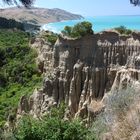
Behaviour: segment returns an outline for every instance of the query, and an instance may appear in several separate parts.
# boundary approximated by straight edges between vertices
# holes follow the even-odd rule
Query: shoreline
[[[64,28],[66,26],[73,26],[79,22],[84,21],[88,21],[92,23],[93,27],[93,31],[96,33],[103,31],[110,30],[114,28],[116,28],[122,26],[126,27],[126,28],[131,30],[133,31],[140,32],[140,28],[139,21],[140,15],[136,15],[132,16],[134,15],[127,16],[129,15],[124,16],[126,15],[120,15],[122,16],[117,15],[119,16],[105,16],[89,17],[85,17],[84,19],[76,20],[65,20],[58,22],[51,22],[44,24],[41,26],[42,30],[48,30],[56,33],[60,33]]]

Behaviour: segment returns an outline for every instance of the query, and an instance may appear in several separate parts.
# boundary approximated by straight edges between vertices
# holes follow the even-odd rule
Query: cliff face
[[[84,118],[88,116],[88,120],[93,116],[101,112],[104,108],[104,103],[109,93],[113,90],[117,90],[125,88],[129,84],[134,82],[139,83],[140,79],[140,73],[139,69],[140,65],[140,34],[136,33],[133,33],[132,36],[121,36],[117,33],[112,31],[108,31],[92,35],[88,35],[80,39],[75,40],[73,39],[59,38],[53,47],[50,47],[45,41],[40,39],[36,39],[31,42],[31,46],[37,49],[38,53],[37,61],[40,72],[44,73],[44,79],[42,88],[35,90],[32,96],[30,96],[28,100],[24,95],[21,99],[18,110],[18,116],[28,112],[35,117],[39,117],[48,111],[49,111],[52,106],[58,106],[61,102],[65,102],[68,106],[66,113],[66,118],[76,117],[80,116],[80,117]]]

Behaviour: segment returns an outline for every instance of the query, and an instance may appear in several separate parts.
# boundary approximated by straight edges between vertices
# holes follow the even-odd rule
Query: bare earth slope
[[[0,9],[0,17],[10,18],[11,20],[11,18],[21,22],[25,22],[33,24],[42,24],[51,22],[55,22],[65,20],[72,20],[84,18],[80,15],[72,14],[72,13],[59,9],[55,8],[53,9],[39,8],[35,8],[35,7],[30,9],[22,8],[13,7],[15,8]]]

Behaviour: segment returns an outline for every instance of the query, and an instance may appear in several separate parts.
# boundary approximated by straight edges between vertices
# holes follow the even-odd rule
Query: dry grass
[[[128,87],[128,88],[123,90],[117,91],[110,95],[106,103],[106,110],[104,113],[105,119],[107,123],[108,128],[110,129],[109,132],[111,135],[111,139],[116,140],[140,140],[140,101],[139,91],[137,90],[136,92],[133,88]]]

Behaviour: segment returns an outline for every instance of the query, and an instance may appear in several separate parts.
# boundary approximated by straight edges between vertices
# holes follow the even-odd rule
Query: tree
[[[34,0],[19,0],[20,3],[23,3],[21,4],[28,8],[31,7],[32,3],[33,5]],[[2,0],[9,5],[13,4],[13,3],[17,5],[18,6],[19,6],[19,2],[18,4],[17,0]]]
[[[78,23],[72,27],[68,26],[66,26],[62,32],[63,35],[74,38],[79,38],[84,36],[88,34],[93,34],[92,25],[91,23],[87,21],[83,21],[83,22]]]
[[[62,30],[62,34],[66,35],[67,36],[71,35],[72,29],[73,28],[69,26],[65,26],[63,32]]]
[[[130,0],[130,3],[136,6],[139,5],[140,5],[140,0]]]

